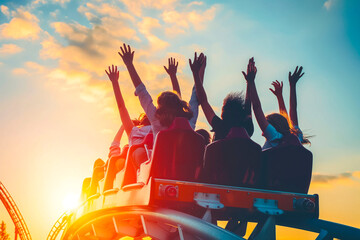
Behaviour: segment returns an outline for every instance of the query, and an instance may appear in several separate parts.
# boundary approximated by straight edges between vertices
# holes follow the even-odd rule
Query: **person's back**
[[[291,138],[293,139],[289,139],[284,143],[264,151],[262,155],[263,173],[262,174],[266,189],[282,191],[303,193],[307,193],[311,181],[313,157],[311,152],[302,146],[296,135]]]
[[[205,154],[204,164],[204,168],[201,174],[201,180],[207,183],[245,187],[257,187],[259,184],[261,165],[261,147],[250,139],[245,129],[243,128],[232,128],[226,138],[221,140],[216,141],[207,146]]]
[[[200,170],[202,166],[205,147],[203,138],[191,128],[186,118],[175,118],[172,125],[166,130],[160,131],[157,135],[153,150],[152,157],[148,162],[143,163],[140,167],[140,172],[138,181],[141,181],[145,183],[150,175],[159,178],[189,181],[197,181]]]

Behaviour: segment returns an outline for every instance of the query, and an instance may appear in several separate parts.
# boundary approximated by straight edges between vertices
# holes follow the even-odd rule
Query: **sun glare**
[[[79,198],[78,194],[68,194],[68,196],[67,194],[63,200],[63,208],[67,210],[71,210],[77,207],[79,203]]]

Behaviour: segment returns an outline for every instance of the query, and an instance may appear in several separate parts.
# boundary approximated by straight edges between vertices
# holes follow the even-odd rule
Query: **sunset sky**
[[[203,51],[208,58],[204,84],[210,102],[219,116],[223,99],[228,92],[245,90],[245,81],[241,73],[246,67],[248,59],[254,56],[258,70],[256,81],[260,98],[265,112],[270,113],[278,110],[276,99],[269,89],[273,80],[284,81],[284,98],[288,108],[289,88],[287,76],[298,64],[304,67],[305,74],[298,84],[298,102],[299,124],[305,134],[313,135],[309,149],[314,153],[313,179],[309,193],[318,193],[320,197],[320,218],[342,223],[360,228],[360,132],[359,128],[360,108],[359,94],[360,90],[360,0],[304,0],[300,1],[276,0],[260,0],[256,1],[236,0],[187,1],[177,0],[18,0],[0,0],[0,180],[9,190],[22,213],[34,240],[45,239],[53,224],[68,207],[67,202],[79,195],[83,178],[91,175],[93,162],[99,157],[106,160],[109,146],[121,123],[110,83],[104,71],[109,64],[117,64],[120,68],[120,85],[131,117],[137,117],[142,111],[127,72],[117,52],[123,42],[130,44],[135,50],[134,62],[140,76],[154,98],[162,91],[171,89],[171,83],[163,67],[170,56],[179,60],[178,76],[184,100],[188,100],[193,82],[188,60],[195,51]],[[0,206],[0,219],[5,221],[12,237],[14,227],[3,206]],[[264,140],[254,118],[255,132],[252,139],[262,145]],[[210,129],[202,112],[196,127]],[[280,239],[287,239],[285,232]],[[121,144],[128,142],[125,136]]]

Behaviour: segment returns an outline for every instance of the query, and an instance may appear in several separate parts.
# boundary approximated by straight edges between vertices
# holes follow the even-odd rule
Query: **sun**
[[[71,194],[67,194],[63,200],[62,205],[63,203],[63,208],[67,210],[72,210],[76,208],[79,204],[79,195],[77,194],[69,193]]]

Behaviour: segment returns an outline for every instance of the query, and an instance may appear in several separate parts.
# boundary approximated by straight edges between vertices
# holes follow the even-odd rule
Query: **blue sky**
[[[87,1],[63,0],[36,0],[32,1],[1,1],[0,24],[0,134],[0,179],[8,188],[19,205],[35,239],[44,239],[52,224],[66,208],[62,205],[64,197],[80,192],[82,179],[90,175],[93,161],[99,157],[106,159],[108,147],[120,124],[111,87],[103,71],[111,63],[120,66],[120,83],[131,115],[135,118],[142,110],[133,93],[134,89],[117,52],[123,42],[131,44],[135,50],[135,64],[143,80],[154,97],[161,91],[170,89],[170,82],[162,66],[167,63],[167,58],[173,56],[179,60],[178,75],[184,98],[188,100],[193,82],[187,59],[193,56],[193,51],[204,51],[208,58],[204,85],[210,101],[219,116],[223,98],[231,91],[245,90],[245,82],[241,73],[246,67],[248,59],[254,56],[258,70],[256,82],[265,113],[270,113],[278,110],[276,99],[268,89],[273,80],[284,81],[284,98],[288,107],[289,87],[286,75],[298,65],[303,65],[305,74],[298,84],[298,109],[300,126],[308,135],[314,135],[310,149],[314,155],[314,176],[310,193],[320,192],[323,217],[360,227],[360,222],[352,217],[356,204],[360,199],[359,191],[360,151],[358,120],[360,116],[358,94],[360,87],[360,55],[359,2],[342,0],[268,1],[213,1],[149,0],[133,1],[129,0]],[[337,191],[341,191],[345,199],[352,199],[346,208],[344,217],[340,219],[335,211],[329,210],[330,206],[345,205],[341,200],[327,200]],[[256,123],[254,138],[260,145],[265,142]],[[199,119],[198,127],[210,129],[203,115]],[[41,209],[46,209],[47,214],[38,216],[38,221],[31,220]]]

